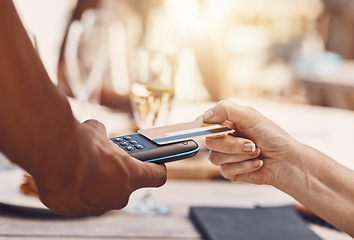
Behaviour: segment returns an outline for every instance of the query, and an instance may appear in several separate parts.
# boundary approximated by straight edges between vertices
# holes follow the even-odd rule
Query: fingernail
[[[212,110],[209,110],[207,111],[202,115],[204,123],[205,122],[207,122],[211,120],[214,116],[214,114]]]
[[[250,152],[254,152],[256,149],[256,147],[254,143],[252,142],[247,142],[243,144],[242,149],[243,151]]]
[[[250,156],[258,156],[260,153],[260,148],[258,147],[256,147],[255,151],[250,154]]]
[[[255,162],[254,160],[252,164],[254,168],[258,168],[262,167],[263,163],[263,161],[261,160],[255,160]]]

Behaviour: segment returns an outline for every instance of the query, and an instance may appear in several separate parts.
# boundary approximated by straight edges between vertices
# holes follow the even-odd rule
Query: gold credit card
[[[138,130],[138,132],[156,143],[160,145],[170,143],[201,137],[213,136],[231,133],[235,132],[233,129],[216,124],[209,124],[205,123],[201,120],[197,120],[195,121],[171,125],[146,129]]]

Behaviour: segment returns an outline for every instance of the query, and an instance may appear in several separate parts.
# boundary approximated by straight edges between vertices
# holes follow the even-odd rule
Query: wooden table
[[[126,209],[108,212],[102,216],[72,219],[56,218],[41,214],[28,214],[24,211],[15,211],[4,206],[0,207],[0,239],[85,239],[127,239],[131,240],[144,239],[165,239],[176,240],[185,239],[190,240],[201,239],[200,235],[188,217],[190,206],[209,206],[252,207],[256,205],[265,206],[274,206],[294,204],[295,200],[289,196],[270,186],[259,186],[239,183],[235,184],[219,179],[218,169],[210,164],[207,160],[207,153],[200,141],[202,151],[193,159],[168,164],[169,178],[166,184],[161,188],[148,190],[144,189],[136,191],[131,197],[130,204]],[[354,113],[349,111],[298,105],[281,104],[262,100],[248,100],[236,99],[240,103],[253,106],[279,124],[295,137],[316,147],[348,166],[353,167],[352,155],[349,155],[352,144]],[[110,136],[128,133],[131,119],[129,114],[118,113],[104,108],[93,111],[91,116],[105,123]],[[129,210],[146,191],[150,191],[158,203],[166,206],[169,211],[167,215],[140,216],[133,214]],[[174,122],[181,122],[195,119],[195,114],[201,113],[215,103],[204,103],[196,106],[180,103],[174,110]],[[353,239],[346,234],[315,225],[309,225],[313,230],[325,240]],[[80,114],[77,106],[72,102],[74,113]],[[178,115],[179,109],[183,109],[184,115]],[[5,180],[0,184],[6,184]]]
[[[293,199],[287,195],[269,186],[259,186],[244,184],[233,184],[227,181],[219,180],[169,180],[162,188],[150,190],[152,195],[159,203],[168,207],[169,211],[168,215],[140,216],[135,215],[125,210],[116,211],[112,211],[98,217],[92,217],[73,219],[66,219],[36,216],[31,214],[26,215],[22,212],[7,211],[3,208],[0,208],[0,239],[98,239],[125,239],[134,240],[143,239],[196,240],[201,238],[188,216],[190,206],[213,206],[252,207],[256,205],[265,206],[276,206],[295,203]],[[352,239],[344,234],[339,232],[315,225],[309,226],[319,235],[324,239],[339,240]],[[130,205],[134,205],[139,197],[147,190],[140,190],[133,194]]]

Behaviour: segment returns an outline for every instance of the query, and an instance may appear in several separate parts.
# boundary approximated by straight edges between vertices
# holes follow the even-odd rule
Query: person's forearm
[[[0,40],[0,128],[1,135],[0,142],[0,150],[14,162],[26,170],[36,178],[42,187],[54,192],[65,185],[69,182],[74,182],[74,179],[65,179],[60,173],[67,171],[77,171],[73,166],[75,155],[75,146],[70,145],[78,138],[78,124],[73,116],[69,105],[66,99],[51,82],[40,60],[37,56],[10,0],[2,0],[0,4],[0,32],[2,36]],[[75,176],[73,173],[66,176]]]
[[[300,143],[290,136],[281,128],[252,108],[243,106],[226,101],[222,101],[203,114],[203,120],[208,123],[221,123],[229,121],[235,124],[238,134],[242,134],[241,139],[236,136],[228,136],[221,138],[209,138],[205,145],[211,150],[209,154],[209,160],[220,168],[222,175],[234,182],[245,182],[259,184],[270,184],[292,196],[306,207],[325,220],[354,237],[354,203],[354,172],[336,162],[324,154],[306,145]],[[243,143],[242,139],[251,139],[260,150],[260,156],[244,156]]]
[[[354,172],[342,166],[324,154],[308,146],[299,143],[294,149],[297,153],[295,158],[284,163],[283,173],[279,176],[280,180],[275,187],[288,193],[316,214],[337,227],[354,236],[353,222],[354,212]]]

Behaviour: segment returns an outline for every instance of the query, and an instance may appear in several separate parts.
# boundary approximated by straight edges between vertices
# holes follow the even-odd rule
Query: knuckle
[[[89,119],[83,122],[85,123],[85,124],[96,125],[98,121],[94,119]]]
[[[241,171],[243,170],[238,167],[238,168],[235,167],[240,165],[231,164],[222,164],[220,167],[220,171],[224,178],[228,179],[232,182],[234,183],[239,182],[243,182],[245,179],[245,172]]]
[[[231,179],[229,180],[234,183],[239,182],[239,175],[235,174],[236,175],[233,175]]]
[[[208,149],[210,149],[213,145],[213,139],[211,138],[206,137],[205,140],[205,144]]]
[[[230,164],[224,164],[220,166],[220,171],[223,177],[229,180],[234,183],[234,182],[238,182],[238,176],[235,172],[234,174],[231,169]]]
[[[222,172],[224,177],[230,179],[230,169],[229,164],[222,164],[220,167],[221,172]]]
[[[97,121],[96,122],[96,127],[101,130],[106,131],[105,125],[101,122]]]
[[[94,128],[99,129],[104,129],[105,131],[105,126],[102,122],[92,119],[88,119],[90,120],[87,120],[83,123],[86,124],[87,124]]]
[[[229,150],[229,151],[231,154],[235,154],[240,152],[239,149],[238,145],[236,144],[232,144],[228,146]]]
[[[249,106],[244,106],[244,108],[245,110],[255,112],[255,109],[253,107]]]
[[[104,124],[101,122],[96,120],[96,123],[98,127],[100,127],[105,128]]]
[[[243,143],[240,141],[240,139],[233,137],[229,137],[228,140],[227,145],[225,142],[225,144],[227,147],[229,152],[233,154],[238,154],[242,152],[241,149],[240,145]]]
[[[230,104],[231,103],[227,100],[221,100],[218,105],[223,109],[227,109]]]
[[[250,106],[246,106],[245,109],[247,111],[251,113],[255,116],[259,116],[258,117],[262,116],[255,108]]]
[[[220,162],[218,154],[213,151],[210,151],[209,154],[209,161],[213,164],[217,166],[220,166]]]
[[[243,110],[245,113],[252,114],[252,116],[254,116],[258,115],[258,111],[254,108],[250,106],[242,106],[243,108]]]

